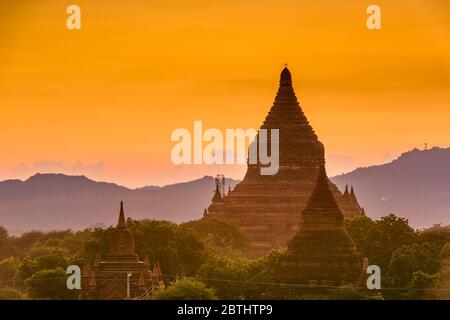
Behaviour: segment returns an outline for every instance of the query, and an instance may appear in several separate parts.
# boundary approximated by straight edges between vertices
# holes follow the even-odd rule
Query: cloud
[[[62,161],[44,160],[40,160],[30,164],[26,163],[21,163],[11,170],[10,175],[15,178],[19,178],[23,179],[33,175],[37,173],[61,173],[71,175],[83,175],[87,176],[91,178],[102,178],[104,171],[104,163],[100,162],[86,165],[79,161],[72,164],[67,164]]]

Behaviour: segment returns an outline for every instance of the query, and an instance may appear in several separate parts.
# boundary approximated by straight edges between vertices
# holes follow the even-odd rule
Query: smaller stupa
[[[136,299],[144,297],[151,294],[156,290],[165,288],[160,267],[157,261],[153,266],[153,271],[148,256],[145,256],[144,261],[140,261],[138,256],[135,252],[135,243],[134,238],[129,229],[126,221],[122,202],[121,202],[118,222],[112,233],[109,243],[108,253],[102,260],[100,256],[97,256],[93,268],[88,262],[84,269],[84,274],[82,280],[82,299],[91,300],[115,300]]]
[[[320,166],[316,184],[312,194],[302,214],[299,231],[289,243],[287,251],[280,258],[279,265],[275,272],[275,281],[286,285],[274,290],[285,296],[322,291],[347,285],[360,286],[363,275],[364,258],[356,250],[354,243],[345,229],[343,213],[337,204],[330,189],[325,167]]]

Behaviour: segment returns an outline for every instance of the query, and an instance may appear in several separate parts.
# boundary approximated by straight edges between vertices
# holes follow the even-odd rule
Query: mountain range
[[[435,224],[442,223],[446,225],[450,224],[450,148],[440,148],[436,147],[428,150],[420,150],[416,149],[402,154],[400,157],[389,163],[381,165],[359,168],[351,172],[331,178],[342,191],[346,184],[353,185],[360,204],[364,207],[367,214],[375,219],[393,212],[398,216],[407,218],[412,225],[417,228],[427,227]]]
[[[120,201],[124,200],[126,214],[136,219],[161,219],[178,222],[196,219],[202,216],[203,209],[209,205],[214,189],[214,177],[206,176],[196,180],[159,187],[154,186],[132,189],[112,183],[94,181],[84,176],[71,176],[60,174],[37,174],[24,181],[18,180],[7,180],[0,182],[0,224],[11,230],[20,230],[24,231],[33,229],[48,230],[69,228],[79,229],[95,225],[110,225],[115,223]],[[395,160],[386,164],[361,168],[348,173],[331,178],[342,191],[346,184],[354,186],[360,204],[370,217],[377,218],[392,213],[408,219],[415,228],[427,227],[437,223],[450,224],[450,149],[434,148],[429,150],[413,150],[405,153]],[[226,178],[226,186],[233,187],[240,181]]]
[[[9,229],[24,231],[32,229],[47,230],[71,228],[76,229],[84,228],[96,225],[110,225],[116,222],[120,201],[124,201],[126,215],[138,219],[149,219],[166,220],[177,222],[192,220],[201,217],[204,209],[208,206],[213,194],[215,185],[214,178],[210,176],[187,182],[168,185],[161,187],[151,186],[135,189],[130,189],[113,183],[99,182],[94,181],[84,176],[71,176],[60,174],[37,174],[24,181],[18,180],[7,180],[0,183],[0,224]],[[239,181],[231,179],[226,179],[225,184],[232,187]]]

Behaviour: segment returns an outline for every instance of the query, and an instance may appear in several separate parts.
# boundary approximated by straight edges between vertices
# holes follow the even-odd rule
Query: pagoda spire
[[[292,84],[292,77],[290,72],[288,68],[286,63],[285,66],[280,75],[280,86],[291,86]]]
[[[350,197],[351,195],[352,199],[355,198],[356,200],[355,190],[354,192],[354,188],[355,187],[351,186]]]
[[[347,196],[349,195],[348,185],[346,185],[345,188],[344,194],[342,195]]]
[[[216,183],[216,186],[214,195],[212,199],[212,201],[213,203],[218,202],[222,202],[223,200],[223,199],[220,192],[218,183]]]
[[[329,186],[329,180],[326,173],[325,166],[321,165],[319,168],[316,185],[308,202],[302,214],[304,216],[309,216],[318,215],[322,216],[335,217],[337,221],[343,221],[344,218],[342,212],[339,208]]]
[[[354,204],[358,206],[358,208],[360,207],[355,193],[353,186],[351,186],[350,197],[350,198],[354,203]]]
[[[121,201],[120,206],[120,211],[119,216],[118,223],[116,227],[118,229],[128,229],[127,223],[125,218],[123,206],[123,201]]]

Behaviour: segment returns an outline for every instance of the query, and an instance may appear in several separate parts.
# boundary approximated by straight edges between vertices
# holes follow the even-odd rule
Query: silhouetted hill
[[[349,173],[332,178],[342,191],[347,183],[355,186],[355,190],[360,203],[365,208],[368,215],[377,218],[392,213],[408,219],[414,227],[426,227],[436,223],[450,224],[450,149],[435,148],[423,151],[416,149],[401,155],[398,159],[386,164],[357,169]]]
[[[36,174],[25,181],[17,180],[7,180],[0,183],[0,224],[10,229],[24,230],[37,229],[43,230],[69,228],[77,229],[100,224],[110,225],[115,224],[120,200],[124,200],[127,215],[137,219],[162,219],[178,222],[201,218],[203,209],[209,205],[214,189],[214,178],[207,176],[196,180],[159,187],[151,186],[135,189],[131,189],[111,183],[93,181],[83,176],[69,176],[61,174]],[[437,223],[450,224],[450,149],[434,148],[426,151],[414,150],[403,154],[391,163],[364,168],[357,169],[349,173],[332,178],[342,191],[347,183],[355,186],[357,197],[369,216],[376,218],[392,213],[408,218],[414,227],[427,227]],[[233,186],[239,181],[228,179],[226,184]]]
[[[69,228],[77,229],[100,224],[110,225],[116,222],[120,200],[124,201],[127,215],[137,219],[163,219],[176,222],[191,220],[201,217],[204,208],[208,206],[212,197],[214,189],[214,177],[207,176],[196,180],[159,187],[152,186],[135,189],[131,189],[111,183],[97,182],[82,176],[69,176],[61,174],[36,174],[25,181],[17,180],[7,180],[0,183],[0,224],[10,229],[18,229],[22,230],[39,229],[43,230]],[[234,186],[238,181],[227,178],[226,185]]]

